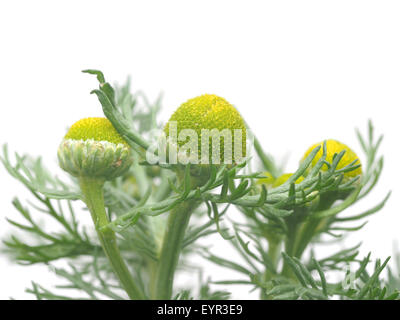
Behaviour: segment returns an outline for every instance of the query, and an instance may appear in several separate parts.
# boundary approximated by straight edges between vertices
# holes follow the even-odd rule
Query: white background
[[[80,72],[84,68],[99,68],[110,82],[121,82],[131,74],[134,89],[142,89],[154,100],[160,91],[164,92],[164,120],[182,102],[199,94],[214,93],[223,96],[237,107],[267,150],[281,160],[289,154],[288,171],[294,170],[305,149],[312,143],[328,138],[340,139],[361,154],[354,132],[355,126],[365,131],[368,118],[372,119],[378,132],[386,135],[381,150],[385,157],[385,166],[381,181],[373,194],[354,209],[358,211],[368,208],[382,199],[389,189],[394,191],[385,209],[369,219],[367,226],[347,240],[348,245],[363,241],[362,254],[372,250],[374,258],[384,258],[392,253],[393,242],[399,239],[400,213],[398,201],[399,133],[398,109],[400,102],[400,1],[155,1],[142,1],[2,1],[0,7],[0,142],[9,144],[11,150],[43,156],[46,165],[60,173],[56,163],[56,149],[68,125],[85,116],[101,116],[101,109],[95,96],[88,93],[97,86],[95,78]],[[31,298],[23,292],[32,279],[51,287],[54,278],[45,267],[20,268],[0,254],[0,298]],[[2,239],[11,229],[4,218],[17,215],[10,202],[17,194],[23,201],[29,194],[0,167],[0,235]],[[247,291],[237,287],[234,297],[248,299]],[[225,274],[210,267],[208,273],[220,278]],[[220,249],[226,246],[221,239]]]

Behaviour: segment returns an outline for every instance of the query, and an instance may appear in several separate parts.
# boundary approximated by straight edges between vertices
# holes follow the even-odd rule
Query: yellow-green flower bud
[[[334,140],[326,140],[326,152],[327,150],[326,160],[328,163],[332,163],[334,154],[338,154],[344,150],[346,151],[337,166],[337,170],[345,167],[351,163],[356,160],[356,165],[360,163],[359,159],[355,152],[351,150],[348,146],[338,141]],[[313,160],[311,166],[314,166],[323,155],[323,141],[310,147],[304,155],[301,161],[302,162],[311,152],[314,149],[318,146],[321,146],[321,148]],[[344,178],[349,179],[357,176],[362,174],[362,169],[360,165],[357,169],[344,173]],[[328,169],[328,166],[324,164],[321,169],[325,171]]]
[[[96,178],[104,180],[110,180],[123,174],[128,170],[132,163],[131,151],[129,145],[116,130],[108,119],[104,118],[86,118],[80,120],[73,124],[65,136],[58,149],[58,158],[60,167],[75,177],[85,177]]]
[[[263,173],[265,177],[258,179],[257,178],[256,185],[260,185],[260,186],[264,184],[267,188],[271,187],[273,184],[275,180],[275,179],[270,172],[265,172]]]
[[[206,94],[190,99],[179,107],[171,117],[166,125],[164,130],[169,141],[176,140],[176,145],[179,152],[187,148],[183,148],[188,142],[188,137],[195,150],[190,150],[192,155],[192,151],[196,151],[192,159],[196,156],[199,164],[228,164],[238,162],[246,156],[246,127],[243,119],[237,110],[229,103],[224,99],[218,96],[209,94]]]
[[[293,174],[294,173],[286,173],[284,174],[283,174],[274,180],[272,187],[274,188],[278,187],[286,182]],[[300,176],[295,182],[295,184],[297,184],[304,180],[304,177]]]

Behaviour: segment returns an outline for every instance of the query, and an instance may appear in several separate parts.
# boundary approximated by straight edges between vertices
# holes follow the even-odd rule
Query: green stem
[[[269,241],[268,254],[269,258],[271,259],[272,265],[275,269],[275,273],[278,265],[280,253],[281,251],[281,241],[279,240],[275,240],[275,239]],[[266,282],[270,280],[274,275],[275,274],[270,268],[266,268],[266,269],[263,276],[263,281]],[[266,290],[262,289],[261,292],[260,298],[264,300],[269,299],[271,298],[266,294]]]
[[[272,262],[274,268],[276,269],[278,264],[281,248],[281,242],[279,241],[275,242],[270,242],[269,251],[268,249],[268,254]]]
[[[164,300],[171,299],[172,295],[173,283],[175,271],[177,266],[182,247],[186,229],[189,223],[191,214],[198,204],[198,201],[193,201],[189,200],[180,204],[171,211],[169,215],[163,241],[158,267],[156,273],[155,286],[153,296],[156,299],[162,299]]]
[[[308,245],[316,234],[316,231],[323,221],[324,220],[316,219],[309,219],[311,220],[305,222],[301,227],[300,229],[298,238],[294,249],[293,256],[294,256],[300,259],[303,253]]]
[[[312,218],[303,222],[299,228],[296,240],[294,245],[293,256],[294,256],[300,259],[303,253],[315,235],[318,234],[328,222],[327,218]],[[317,212],[328,210],[333,204],[338,197],[337,193],[328,193],[320,196],[319,204],[315,210]]]
[[[104,200],[103,189],[104,181],[98,179],[84,178],[80,178],[80,185],[84,198],[84,200],[91,214],[102,247],[115,273],[119,279],[121,284],[126,291],[130,299],[136,299],[141,300],[145,299],[143,292],[138,288],[122,258],[116,242],[116,237],[114,231],[107,229],[104,231],[100,231],[101,228],[109,223],[104,204]]]
[[[298,221],[295,219],[289,219],[289,234],[288,239],[286,245],[286,253],[292,257],[296,257],[300,259],[308,245],[309,245],[314,236],[321,230],[328,221],[326,218],[322,219],[315,219],[311,218],[304,221]],[[319,203],[315,210],[316,211],[326,210],[331,207],[334,202],[337,198],[336,194],[329,193],[320,196]],[[285,261],[284,263],[282,273],[284,275],[291,278],[296,279],[295,275],[289,265]],[[293,215],[296,216],[296,211]],[[299,216],[301,214],[297,214]]]
[[[296,241],[298,236],[299,226],[299,222],[298,222],[296,217],[289,217],[288,221],[287,219],[288,234],[287,238],[285,242],[285,251],[289,256],[293,256],[295,251]],[[295,277],[290,267],[285,260],[283,263],[282,271],[281,273],[286,276],[290,278],[294,278],[295,280]],[[295,216],[296,212],[294,212]]]

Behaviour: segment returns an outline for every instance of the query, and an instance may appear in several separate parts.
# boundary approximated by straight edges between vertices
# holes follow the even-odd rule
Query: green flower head
[[[116,130],[108,119],[99,117],[91,117],[89,118],[85,118],[78,121],[71,126],[64,139],[79,140],[86,140],[105,141],[116,144],[123,144],[127,146],[129,145]]]
[[[84,118],[73,124],[65,136],[58,149],[58,158],[60,167],[72,175],[78,177],[91,177],[105,180],[109,180],[124,174],[129,168],[132,163],[131,152],[128,144],[116,130],[108,119],[104,118]]]
[[[235,147],[241,158],[246,156],[246,127],[243,119],[237,110],[227,101],[223,98],[212,94],[205,94],[191,99],[184,103],[173,113],[164,130],[169,139],[173,135],[171,127],[172,122],[176,124],[176,134],[178,138],[177,145],[179,148],[186,144],[185,139],[179,139],[179,136],[184,133],[185,129],[191,130],[197,138],[196,144],[198,151],[198,158],[203,159],[201,162],[205,159],[211,163],[215,163],[215,157],[212,159],[213,151],[220,163],[226,163],[227,157],[231,159],[236,159],[235,154]],[[215,140],[208,134],[216,131]],[[215,141],[219,141],[219,151],[216,147]],[[226,138],[225,134],[231,135],[231,141]],[[240,137],[235,140],[235,134]],[[240,149],[236,147],[240,145]]]
[[[354,161],[356,161],[355,164],[360,164],[360,160],[354,151],[352,150],[346,145],[336,140],[329,139],[331,140],[326,140],[326,149],[327,151],[326,160],[328,163],[332,163],[334,155],[339,153],[344,150],[346,151],[337,166],[337,170],[345,167]],[[305,159],[317,146],[321,146],[321,148],[313,160],[311,166],[314,166],[323,155],[323,142],[321,142],[311,146],[306,152],[301,160],[302,163]],[[355,177],[362,174],[362,169],[360,165],[357,169],[344,173],[344,178],[347,179]],[[329,167],[326,165],[322,165],[322,170],[326,171]]]
[[[283,174],[274,180],[272,187],[274,188],[278,187],[286,182],[293,174],[294,173],[286,173],[284,174]],[[298,184],[304,180],[304,177],[300,176],[295,182],[295,184]]]
[[[275,179],[270,172],[265,172],[263,173],[265,177],[257,179],[256,184],[259,185],[265,185],[267,187],[271,187],[273,184],[275,180]]]
[[[264,185],[268,188],[274,188],[278,187],[286,182],[293,174],[291,173],[286,173],[276,178],[275,178],[268,172],[264,172],[265,178],[261,178],[256,181],[257,186],[258,185]],[[300,177],[294,182],[297,184],[303,181],[305,177]]]

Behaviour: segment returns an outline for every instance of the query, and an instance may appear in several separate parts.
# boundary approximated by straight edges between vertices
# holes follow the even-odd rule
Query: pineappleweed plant
[[[377,152],[383,137],[375,138],[371,121],[366,139],[357,131],[364,156],[359,158],[350,147],[336,140],[326,140],[311,146],[300,160],[298,169],[293,173],[284,172],[251,133],[242,116],[228,101],[218,96],[208,94],[196,97],[182,104],[163,127],[157,121],[160,99],[151,104],[142,92],[131,93],[129,80],[124,86],[113,88],[98,70],[83,71],[97,76],[99,88],[92,91],[98,98],[106,117],[81,119],[71,126],[58,147],[58,161],[61,168],[69,174],[70,180],[62,179],[44,167],[41,160],[15,153],[15,161],[11,161],[5,145],[1,159],[8,173],[26,186],[37,202],[24,205],[17,197],[12,202],[24,222],[11,218],[6,219],[19,231],[4,238],[5,253],[23,265],[46,264],[67,284],[48,289],[33,281],[27,291],[39,299],[230,299],[230,285],[242,285],[259,292],[260,299],[398,299],[400,285],[399,272],[388,266],[388,260],[371,262],[371,254],[360,258],[358,252],[359,244],[324,257],[317,257],[318,246],[334,241],[340,243],[347,233],[360,230],[365,224],[365,218],[381,209],[389,198],[390,193],[373,208],[356,215],[349,215],[346,209],[369,194],[377,183],[383,167],[383,157]],[[193,254],[236,273],[239,277],[232,279],[204,278],[202,268],[189,262]],[[202,244],[202,238],[217,237],[237,252],[237,257],[224,256],[224,252],[213,252]],[[191,287],[179,287],[174,280],[177,273],[187,271],[199,273],[198,282]],[[82,202],[93,220],[92,226],[82,225],[79,216],[87,213],[78,211]],[[52,230],[37,221],[44,217],[59,224],[59,230]],[[230,213],[233,206],[241,213],[240,219],[234,220]],[[54,267],[58,260],[69,262],[66,268]],[[78,290],[82,296],[68,296],[68,289]],[[331,274],[335,274],[335,281],[326,281]]]

